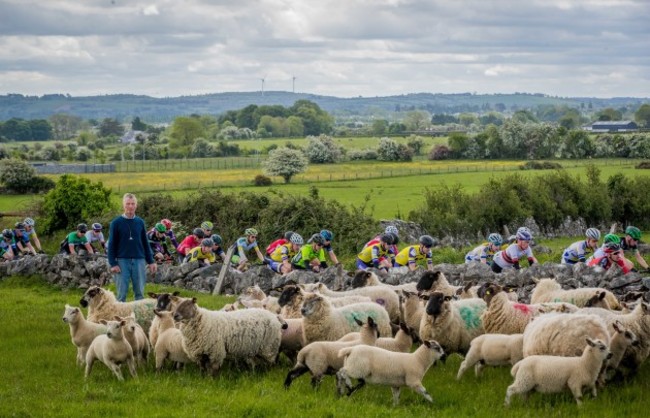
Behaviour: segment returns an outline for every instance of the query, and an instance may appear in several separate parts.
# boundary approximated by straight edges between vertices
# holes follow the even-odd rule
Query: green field
[[[230,144],[236,144],[243,150],[248,150],[261,151],[273,145],[280,147],[285,146],[287,142],[300,147],[305,147],[308,143],[307,138],[269,138],[267,139],[243,140],[232,140],[227,142]],[[379,145],[380,137],[332,137],[335,143],[347,150],[361,150],[371,148],[375,148]],[[434,145],[447,143],[447,137],[438,137],[420,136],[424,144],[422,148],[426,153]],[[406,144],[409,142],[409,137],[392,137],[390,138],[399,143]]]
[[[319,391],[311,389],[308,376],[299,377],[288,391],[281,385],[292,364],[282,356],[280,363],[268,369],[259,368],[254,371],[227,365],[217,378],[202,376],[194,364],[179,372],[168,370],[155,374],[153,360],[138,370],[139,378],[134,380],[127,375],[125,382],[118,382],[103,364],[97,362],[88,380],[83,379],[83,369],[75,365],[76,348],[71,344],[68,326],[61,321],[65,303],[77,306],[83,290],[54,288],[38,279],[13,277],[0,280],[0,310],[3,314],[3,329],[0,341],[0,368],[4,371],[0,384],[0,416],[40,417],[113,416],[147,417],[168,416],[191,417],[197,416],[242,417],[350,417],[421,416],[454,417],[465,416],[490,417],[639,417],[644,415],[650,383],[650,366],[646,362],[635,379],[624,384],[610,385],[600,391],[596,400],[586,394],[582,408],[577,407],[570,393],[547,395],[533,394],[525,405],[520,398],[514,398],[512,408],[506,409],[503,405],[506,387],[512,382],[508,368],[487,368],[480,380],[470,370],[461,381],[454,380],[461,358],[453,354],[445,363],[432,367],[425,376],[424,384],[435,401],[431,405],[408,389],[403,389],[400,406],[393,407],[389,387],[368,385],[350,398],[336,398],[334,378],[326,375]],[[214,310],[231,299],[182,291],[183,296],[196,296],[200,305]],[[152,285],[148,285],[148,290],[171,291]]]

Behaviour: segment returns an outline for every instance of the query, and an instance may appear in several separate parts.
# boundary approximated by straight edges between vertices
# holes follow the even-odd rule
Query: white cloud
[[[160,14],[156,5],[154,4],[150,5],[149,5],[143,8],[142,13],[146,16],[158,15]]]

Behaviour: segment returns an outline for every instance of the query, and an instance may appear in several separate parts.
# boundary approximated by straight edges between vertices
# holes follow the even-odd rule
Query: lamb
[[[249,309],[252,308],[259,308],[268,310],[273,313],[277,314],[280,313],[280,308],[277,297],[267,296],[264,292],[257,284],[246,288],[238,298],[238,302],[245,307]]]
[[[547,302],[568,302],[579,307],[585,307],[586,302],[591,299],[596,291],[607,293],[605,298],[611,308],[617,310],[621,309],[619,302],[615,295],[606,289],[598,288],[583,288],[567,290],[563,290],[558,282],[553,279],[541,279],[538,282],[531,295],[531,304]]]
[[[146,364],[149,353],[151,349],[149,341],[141,326],[136,321],[134,313],[124,318],[117,316],[113,318],[118,321],[125,320],[126,322],[124,329],[124,336],[131,346],[136,362],[140,364]]]
[[[86,360],[85,379],[89,377],[95,360],[98,359],[110,369],[120,381],[124,380],[121,370],[121,364],[126,362],[132,377],[137,379],[137,373],[135,367],[135,362],[132,349],[128,342],[124,337],[123,331],[126,321],[107,321],[103,319],[99,321],[106,326],[107,330],[106,334],[99,335],[92,342],[86,354]]]
[[[329,297],[329,298],[351,296],[367,296],[374,302],[384,307],[393,323],[399,323],[399,302],[397,294],[389,288],[384,286],[376,286],[364,287],[343,292],[337,292],[329,290],[323,283],[319,283],[317,289],[320,294]]]
[[[156,367],[158,373],[162,368],[166,359],[176,363],[177,368],[181,365],[191,362],[187,354],[183,348],[183,337],[181,331],[175,327],[172,311],[167,311],[155,310],[154,312],[159,321],[159,337],[154,348]]]
[[[328,299],[320,295],[313,294],[306,297],[301,310],[303,317],[303,330],[304,340],[306,344],[316,341],[335,341],[350,332],[359,329],[355,319],[360,318],[372,317],[377,324],[380,336],[392,336],[389,316],[384,308],[372,302],[359,303],[337,308],[332,307]]]
[[[533,390],[544,393],[558,393],[569,387],[578,405],[580,405],[584,387],[591,388],[593,397],[597,396],[596,382],[601,366],[605,360],[611,356],[607,342],[596,339],[586,338],[587,345],[582,352],[581,357],[564,357],[544,355],[536,355],[527,357],[515,364],[511,371],[511,375],[516,379],[507,389],[504,405],[509,406],[512,395],[521,394],[526,398],[529,392]]]
[[[350,341],[319,341],[313,342],[302,348],[298,354],[296,363],[293,369],[288,373],[284,383],[285,388],[289,388],[293,380],[309,371],[312,377],[311,382],[312,386],[316,389],[320,385],[323,375],[328,374],[333,374],[343,366],[343,358],[338,356],[339,350],[343,348],[362,344],[369,345],[374,345],[377,338],[377,325],[371,317],[368,317],[365,324],[356,318],[357,325],[361,327],[360,338]]]
[[[524,332],[523,353],[524,357],[535,355],[580,356],[583,352],[585,338],[590,337],[598,338],[609,346],[610,337],[605,320],[595,315],[549,313],[535,318],[526,328]]]
[[[452,297],[437,291],[431,294],[425,310],[426,314],[422,316],[419,332],[420,340],[436,340],[443,348],[447,354],[456,353],[465,354],[468,350],[472,339],[485,332],[481,320],[481,316],[488,306],[482,299],[468,299],[456,301],[451,301]]]
[[[240,309],[240,302],[238,301],[234,301],[236,302],[225,304],[219,311],[230,312]]]
[[[470,348],[464,360],[461,364],[457,376],[457,380],[460,380],[465,371],[475,365],[475,372],[476,378],[480,376],[482,370],[484,365],[494,366],[513,365],[523,358],[523,334],[513,334],[509,335],[501,334],[486,334],[476,337],[471,341]]]
[[[410,329],[419,331],[421,319],[424,311],[424,305],[421,298],[418,294],[402,290],[400,297],[400,301],[402,306],[402,316],[405,323]]]
[[[172,293],[161,293],[157,294],[152,292],[148,293],[149,297],[156,300],[156,310],[163,311],[171,311],[181,301],[177,298],[180,294],[179,290]],[[148,335],[151,346],[155,348],[159,333],[159,316],[155,315],[150,326]]]
[[[608,370],[616,370],[618,367],[628,347],[633,346],[637,346],[639,343],[635,334],[623,326],[620,321],[617,321],[612,324],[615,332],[611,339],[610,349],[612,356],[608,361],[604,363],[599,376],[598,382],[600,386],[604,385],[607,378],[607,374]]]
[[[417,291],[416,287],[416,283],[407,283],[395,286],[384,283],[380,281],[378,277],[374,272],[368,271],[358,271],[355,275],[351,281],[351,286],[353,289],[370,286],[384,286],[395,291],[405,290],[413,292]]]
[[[300,310],[305,297],[311,293],[306,291],[297,285],[290,285],[285,287],[280,296],[278,302],[281,307],[280,313],[285,319],[292,318],[303,318]],[[355,303],[366,302],[371,302],[370,298],[366,296],[344,296],[346,297],[332,298],[328,298],[333,307],[341,307]]]
[[[401,387],[408,386],[421,395],[429,402],[433,402],[432,397],[421,383],[425,374],[434,362],[441,358],[444,354],[443,348],[435,341],[426,340],[414,353],[397,353],[385,350],[377,347],[359,346],[344,348],[339,351],[339,356],[344,357],[344,365],[337,374],[337,388],[340,396],[347,389],[348,396],[365,385],[366,382],[377,384],[390,385],[393,393],[393,405],[398,405]],[[358,379],[358,384],[352,387],[351,378]]]
[[[118,302],[114,294],[110,291],[97,286],[92,286],[85,291],[80,301],[81,306],[88,309],[87,319],[97,323],[101,320],[111,320],[116,316],[125,317],[135,312],[136,319],[139,325],[148,333],[154,316],[153,311],[156,306],[156,299],[145,299],[129,302]]]
[[[412,332],[404,322],[400,322],[399,329],[395,336],[391,338],[385,337],[378,338],[374,345],[387,350],[397,352],[409,352],[413,344],[413,339]],[[361,337],[361,332],[352,332],[341,337],[338,341],[342,342],[359,340]]]
[[[106,326],[89,321],[85,319],[83,314],[79,308],[66,304],[64,314],[62,320],[69,325],[72,342],[77,348],[77,354],[76,359],[77,365],[83,365],[85,362],[86,354],[90,345],[97,335],[106,334]]]
[[[269,364],[275,362],[281,342],[281,325],[276,316],[266,310],[258,309],[250,309],[228,312],[210,311],[199,307],[196,302],[196,298],[183,300],[173,311],[174,320],[182,323],[181,330],[183,337],[183,348],[192,362],[196,362],[203,371],[210,371],[212,375],[216,376],[225,359],[244,360],[254,367],[253,359],[259,358]]]

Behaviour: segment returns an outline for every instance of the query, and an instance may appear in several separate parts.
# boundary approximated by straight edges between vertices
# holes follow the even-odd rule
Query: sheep
[[[92,342],[86,354],[86,360],[85,379],[89,377],[95,360],[98,359],[110,369],[120,381],[124,380],[121,370],[121,364],[126,362],[132,377],[137,379],[137,374],[133,352],[128,342],[124,337],[123,328],[126,324],[126,320],[116,321],[107,321],[103,319],[99,321],[106,326],[107,330],[106,334],[99,335]]]
[[[535,355],[580,356],[584,348],[584,339],[588,337],[597,338],[609,345],[610,337],[605,320],[595,315],[549,313],[535,318],[526,328],[524,332],[523,353],[524,357]]]
[[[465,371],[474,365],[476,378],[480,376],[483,366],[487,365],[494,366],[513,365],[523,358],[523,334],[483,334],[473,339],[470,344],[470,348],[464,360],[461,364],[457,376],[457,380],[460,380]]]
[[[283,326],[281,332],[281,342],[279,351],[283,353],[293,362],[295,362],[297,352],[306,345],[304,340],[303,331],[303,325],[302,318],[291,318],[287,319],[277,316]]]
[[[149,297],[156,300],[156,310],[163,311],[170,311],[180,302],[178,298],[174,299],[173,297],[178,297],[180,294],[179,290],[172,293],[160,293],[148,292]],[[159,332],[159,316],[155,315],[150,326],[148,335],[151,346],[155,348]]]
[[[183,348],[183,337],[181,331],[175,327],[172,311],[163,311],[155,309],[154,313],[159,321],[159,336],[154,347],[156,370],[159,372],[162,368],[166,359],[176,363],[177,368],[183,364],[191,362],[187,354]]]
[[[357,296],[367,296],[374,302],[384,307],[393,323],[399,323],[399,302],[397,294],[392,290],[384,286],[376,286],[364,287],[343,292],[337,292],[329,290],[323,283],[319,283],[316,289],[322,295],[324,295],[330,298],[336,297]]]
[[[485,282],[479,286],[472,286],[472,283],[470,283],[461,288],[457,291],[456,295],[458,299],[479,298],[484,299],[486,289],[492,283]],[[507,296],[508,300],[514,302],[518,302],[519,297],[517,292],[517,288],[513,286],[504,286],[503,289]]]
[[[276,314],[280,313],[280,308],[277,297],[267,296],[264,292],[257,284],[246,288],[238,298],[238,302],[245,307],[249,309],[252,308],[258,308],[265,309]]]
[[[240,307],[240,303],[239,301],[235,301],[235,302],[227,304],[226,304],[219,310],[222,311],[227,312],[231,312],[239,309]]]
[[[83,314],[79,308],[66,304],[64,313],[62,320],[69,325],[72,342],[77,348],[77,354],[76,359],[77,365],[83,365],[85,362],[86,354],[90,345],[96,336],[106,333],[106,326],[89,321],[85,319]]]
[[[598,288],[583,288],[567,290],[563,290],[558,282],[553,279],[540,279],[531,294],[531,304],[547,302],[568,302],[580,307],[585,307],[586,302],[591,299],[595,291],[606,292],[605,298],[611,308],[617,310],[621,309],[619,302],[615,295],[606,289]]]
[[[427,270],[421,277],[416,286],[416,290],[419,292],[425,292],[429,293],[436,292],[440,292],[447,296],[454,296],[458,290],[462,288],[461,286],[451,286],[442,272],[438,271],[432,272]]]
[[[356,318],[355,321],[360,328],[360,338],[350,341],[318,341],[310,343],[300,350],[298,354],[296,363],[293,369],[287,374],[284,384],[285,388],[289,388],[293,380],[309,371],[312,377],[311,382],[313,388],[318,388],[324,374],[333,374],[343,366],[343,358],[338,356],[339,350],[343,348],[362,344],[367,345],[374,345],[378,335],[377,325],[371,317],[368,317],[365,324]]]
[[[92,286],[85,291],[80,301],[81,306],[88,309],[87,319],[97,323],[101,320],[111,320],[116,316],[125,317],[134,312],[138,323],[147,334],[154,316],[153,311],[156,306],[156,300],[151,298],[128,302],[118,302],[114,294],[110,291],[97,286]]]
[[[140,364],[146,364],[149,353],[151,349],[149,341],[141,326],[136,321],[135,314],[132,314],[124,318],[117,316],[113,317],[117,321],[125,320],[126,322],[124,329],[124,336],[131,346],[136,362]]]
[[[407,283],[395,286],[384,283],[380,281],[378,277],[374,272],[361,270],[357,272],[354,276],[351,281],[351,286],[353,289],[370,286],[384,286],[394,291],[405,290],[413,292],[417,291],[416,287],[416,283]]]
[[[292,318],[303,318],[300,310],[305,297],[311,293],[306,291],[299,286],[295,285],[289,285],[284,288],[278,300],[278,304],[282,307],[280,313],[285,319]],[[328,298],[328,299],[333,307],[340,307],[356,303],[367,302],[371,302],[370,298],[366,296],[344,296],[346,297],[335,298]]]
[[[596,290],[594,294],[586,301],[584,306],[587,308],[600,308],[608,310],[611,310],[611,307],[607,299],[607,293],[604,291]]]
[[[403,320],[410,329],[419,331],[421,319],[424,311],[424,305],[419,295],[405,290],[402,290],[400,297],[400,301],[403,307],[402,312]]]
[[[544,355],[538,355],[527,357],[515,364],[511,371],[514,381],[506,390],[505,405],[509,406],[512,395],[521,394],[526,398],[529,392],[533,390],[544,393],[558,393],[569,387],[578,405],[580,405],[584,387],[591,388],[593,397],[597,396],[596,382],[601,366],[605,360],[611,356],[607,342],[596,339],[586,338],[587,345],[583,350],[580,357],[564,357]]]
[[[316,341],[336,341],[347,333],[359,329],[355,319],[359,318],[372,317],[377,324],[380,336],[391,336],[392,332],[388,315],[384,308],[374,303],[368,302],[349,305],[335,309],[328,300],[321,295],[313,294],[306,297],[301,310],[303,317],[303,330],[304,340],[306,344]]]
[[[412,332],[404,322],[400,322],[399,329],[395,336],[391,338],[385,337],[378,338],[374,345],[381,348],[391,351],[400,352],[409,352],[413,344],[413,339]],[[342,342],[359,340],[361,337],[361,332],[350,332],[339,339],[338,341]]]
[[[451,301],[452,297],[437,291],[431,294],[420,323],[419,334],[421,340],[436,340],[443,348],[447,354],[457,352],[463,354],[468,350],[472,339],[484,333],[481,317],[487,306],[484,300],[478,299],[468,299],[456,301]]]
[[[182,323],[181,330],[183,337],[183,348],[193,362],[197,363],[202,370],[211,372],[212,376],[216,376],[225,358],[238,360],[242,359],[253,365],[254,358],[259,358],[270,364],[276,360],[281,340],[281,325],[275,315],[265,310],[259,309],[249,309],[230,312],[209,311],[198,306],[195,298],[183,300],[173,311],[174,320]]]
[[[393,397],[393,405],[398,405],[401,387],[408,386],[421,395],[429,402],[433,402],[432,398],[422,383],[423,377],[433,363],[441,358],[444,354],[443,348],[435,341],[426,340],[414,353],[398,353],[385,350],[377,347],[365,346],[359,346],[344,348],[339,351],[339,356],[344,357],[344,366],[337,372],[337,388],[340,396],[347,389],[348,396],[364,386],[366,382],[391,386]],[[358,384],[352,387],[351,378],[358,379]]]
[[[628,347],[633,346],[637,346],[639,343],[635,334],[623,326],[621,322],[617,320],[612,325],[615,332],[611,339],[610,349],[612,356],[608,361],[603,364],[599,377],[598,382],[600,386],[604,385],[607,378],[607,371],[617,369]]]

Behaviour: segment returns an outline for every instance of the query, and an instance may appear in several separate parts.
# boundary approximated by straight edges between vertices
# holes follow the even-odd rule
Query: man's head
[[[137,208],[137,199],[134,194],[130,193],[126,193],[123,197],[123,204],[124,214],[130,217],[134,216],[135,215],[135,211]]]

